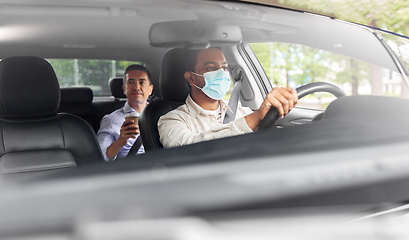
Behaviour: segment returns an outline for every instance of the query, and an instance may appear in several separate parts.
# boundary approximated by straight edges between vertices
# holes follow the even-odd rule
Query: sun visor
[[[174,22],[164,22],[153,24],[150,29],[149,36],[150,44],[154,47],[160,47],[199,48],[203,47],[237,44],[242,41],[242,33],[239,26],[223,25],[215,25],[206,23],[202,23],[198,21],[176,21]]]

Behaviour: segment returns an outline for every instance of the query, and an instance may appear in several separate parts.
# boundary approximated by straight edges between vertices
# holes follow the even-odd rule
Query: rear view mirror
[[[215,25],[194,21],[179,21],[175,22],[164,22],[153,24],[150,29],[149,36],[150,44],[155,47],[166,47],[193,48],[208,47],[213,45],[236,44],[240,43],[242,39],[242,35],[240,27],[236,26],[222,25]]]

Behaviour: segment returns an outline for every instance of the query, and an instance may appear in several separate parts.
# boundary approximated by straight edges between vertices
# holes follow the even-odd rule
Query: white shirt
[[[221,124],[222,118],[222,109],[220,105],[220,103],[218,107],[216,110],[207,110],[203,109],[203,114],[208,115],[211,119],[216,118],[218,123]]]
[[[212,114],[210,115],[205,113],[206,111],[193,101],[189,94],[186,100],[185,104],[172,111],[169,112],[160,118],[158,122],[158,127],[161,143],[166,148],[179,146],[226,137],[254,132],[248,126],[244,118],[248,114],[252,113],[251,109],[242,107],[238,107],[235,120],[227,124],[219,124],[217,118]],[[222,117],[221,122],[223,122],[226,111],[231,111],[227,104],[220,100],[220,105],[222,112]]]
[[[112,161],[118,158],[126,157],[133,145],[136,140],[132,138],[128,138],[126,145],[123,146],[120,151],[114,159],[110,160],[108,158],[106,155],[107,148],[116,140],[120,137],[120,129],[122,125],[125,120],[125,114],[131,112],[136,112],[126,101],[124,107],[120,108],[109,114],[104,116],[101,121],[100,128],[97,134],[97,138],[101,148],[105,161]],[[145,152],[143,144],[141,145],[136,154],[141,154]],[[137,134],[136,137],[140,137]]]

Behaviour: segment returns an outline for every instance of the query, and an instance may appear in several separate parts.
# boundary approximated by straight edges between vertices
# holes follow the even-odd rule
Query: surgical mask
[[[231,81],[230,82],[230,77],[228,72],[221,68],[222,69],[220,69],[216,71],[207,72],[202,75],[192,72],[195,75],[204,77],[205,82],[205,86],[203,88],[197,87],[199,86],[193,85],[197,88],[200,89],[209,97],[215,100],[221,100],[226,94],[230,87]]]

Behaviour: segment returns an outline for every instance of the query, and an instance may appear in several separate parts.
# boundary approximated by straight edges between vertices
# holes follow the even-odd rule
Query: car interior
[[[85,121],[90,124],[95,133],[97,133],[100,127],[100,122],[103,116],[112,112],[117,109],[123,107],[126,101],[126,97],[122,89],[123,77],[117,77],[115,78],[110,78],[108,82],[111,93],[113,98],[107,100],[95,102],[92,90],[88,87],[69,87],[61,88],[61,97],[59,106],[58,111],[60,113],[69,113],[79,117]]]
[[[23,0],[15,3],[0,1],[0,63],[0,203],[0,239],[32,239],[33,235],[39,239],[122,239],[263,239],[267,236],[303,238],[304,233],[325,238],[332,236],[348,237],[345,229],[364,238],[379,230],[382,239],[388,239],[391,228],[380,229],[389,216],[406,215],[408,198],[409,164],[406,150],[409,139],[409,100],[393,92],[387,96],[367,95],[369,76],[366,69],[381,68],[382,81],[399,79],[392,88],[409,93],[406,60],[399,59],[380,32],[369,27],[307,12],[262,4],[237,1],[182,0],[56,1],[39,0],[35,3]],[[351,95],[353,83],[338,81],[316,81],[306,77],[300,85],[294,76],[303,71],[299,69],[279,73],[288,78],[285,86],[295,87],[301,100],[311,100],[310,94],[320,92],[319,102],[331,95],[323,110],[300,103],[284,118],[278,119],[277,111],[270,111],[259,129],[253,133],[165,149],[160,142],[157,123],[161,116],[183,104],[191,88],[184,78],[183,64],[188,51],[213,47],[220,47],[228,62],[232,84],[229,103],[257,110],[268,93],[276,86],[272,54],[280,50],[275,43],[290,43],[289,53],[299,45],[337,54],[368,62],[373,65],[358,65],[356,72],[365,77],[365,81],[354,81],[364,91],[357,95]],[[140,133],[146,153],[109,162],[104,161],[96,136],[102,117],[123,106],[126,101],[121,73],[130,61],[140,63],[150,70],[154,91],[139,119]],[[112,64],[93,71],[85,69],[80,77],[106,71],[102,87],[94,82],[75,82],[73,75],[80,75],[75,62],[69,64],[70,86],[60,75],[54,59],[109,60]],[[325,65],[326,69],[336,69],[324,77],[338,79],[340,70],[352,64],[352,60],[342,60],[338,66],[334,61]],[[268,54],[255,48],[259,42],[270,48]],[[296,53],[297,59],[303,59],[308,54]],[[391,210],[383,215],[386,219],[373,214]],[[328,214],[337,217],[335,222],[328,220]],[[109,94],[99,94],[106,87]],[[267,58],[270,65],[263,65]]]
[[[1,99],[2,157],[1,171],[3,175],[3,180],[7,178],[17,178],[24,175],[53,171],[60,171],[66,168],[93,163],[101,161],[102,154],[94,133],[88,124],[78,117],[66,114],[57,114],[60,98],[60,91],[57,78],[50,64],[42,58],[34,57],[10,57],[2,60],[0,64],[1,86]]]

